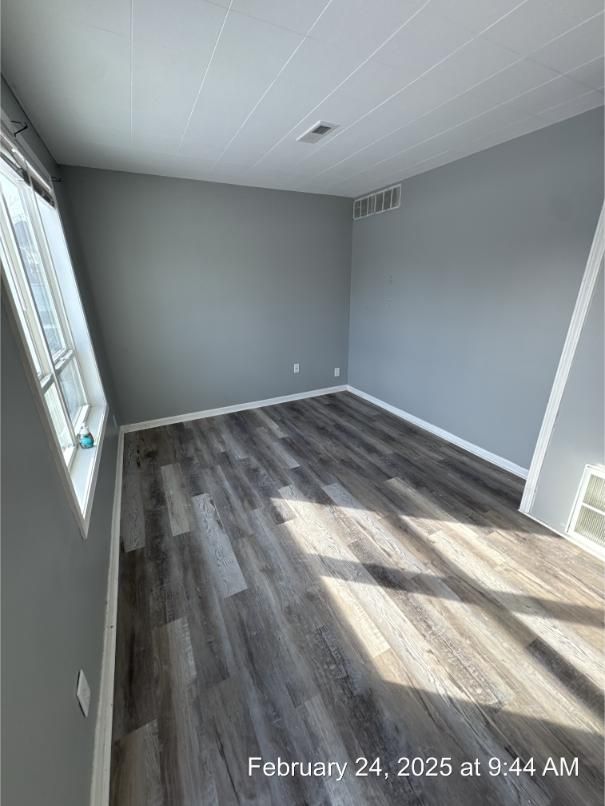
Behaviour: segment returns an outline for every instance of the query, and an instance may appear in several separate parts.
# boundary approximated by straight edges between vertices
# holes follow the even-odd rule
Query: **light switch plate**
[[[81,668],[78,673],[76,695],[82,712],[85,717],[87,717],[89,712],[91,693],[89,685],[83,670]]]

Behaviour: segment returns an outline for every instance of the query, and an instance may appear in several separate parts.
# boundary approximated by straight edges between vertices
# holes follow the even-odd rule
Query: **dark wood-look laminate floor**
[[[138,432],[126,436],[122,520],[112,770],[112,806],[190,806],[202,804],[454,804],[458,806],[516,804],[597,806],[603,797],[603,568],[595,559],[518,514],[521,481],[346,393]],[[341,781],[334,766],[329,776],[247,774],[249,756],[266,761],[347,763]],[[543,770],[550,757],[559,772],[564,757],[572,775]]]

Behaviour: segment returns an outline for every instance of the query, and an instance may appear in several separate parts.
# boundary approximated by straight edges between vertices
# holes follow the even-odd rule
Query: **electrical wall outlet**
[[[295,374],[299,374],[300,370],[300,364],[298,363],[294,363],[293,366],[293,373]]]
[[[91,693],[89,685],[83,670],[81,668],[78,673],[77,682],[76,695],[82,712],[85,718],[87,717],[89,712]]]
[[[339,367],[335,367],[334,370],[334,377],[340,377],[340,369]]]

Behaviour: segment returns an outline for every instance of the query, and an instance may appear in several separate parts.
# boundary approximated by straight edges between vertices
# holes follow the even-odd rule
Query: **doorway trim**
[[[539,478],[559,410],[565,388],[592,298],[605,249],[605,202],[601,210],[586,265],[552,387],[540,430],[530,465],[519,510],[529,516],[535,499]]]

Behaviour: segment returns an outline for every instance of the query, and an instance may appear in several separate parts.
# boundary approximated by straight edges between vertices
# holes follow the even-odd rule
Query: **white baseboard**
[[[345,391],[348,386],[340,385],[272,398],[200,411],[124,425],[121,430],[126,433],[200,419],[247,410],[259,408],[333,393]]]
[[[115,663],[119,562],[120,524],[124,440],[123,430],[119,429],[110,541],[110,549],[101,677],[95,734],[92,780],[90,806],[108,806],[110,794],[110,775]]]
[[[605,563],[605,549],[599,545],[594,543],[590,540],[580,535],[573,534],[564,532],[554,528],[548,524],[531,514],[525,511],[520,506],[519,512],[531,520],[546,528],[560,537],[572,543],[581,549],[594,556],[601,561]]]
[[[442,429],[407,412],[349,385],[346,389],[353,394],[407,421],[416,426],[441,438],[523,479],[527,477],[527,469],[482,448]]]

